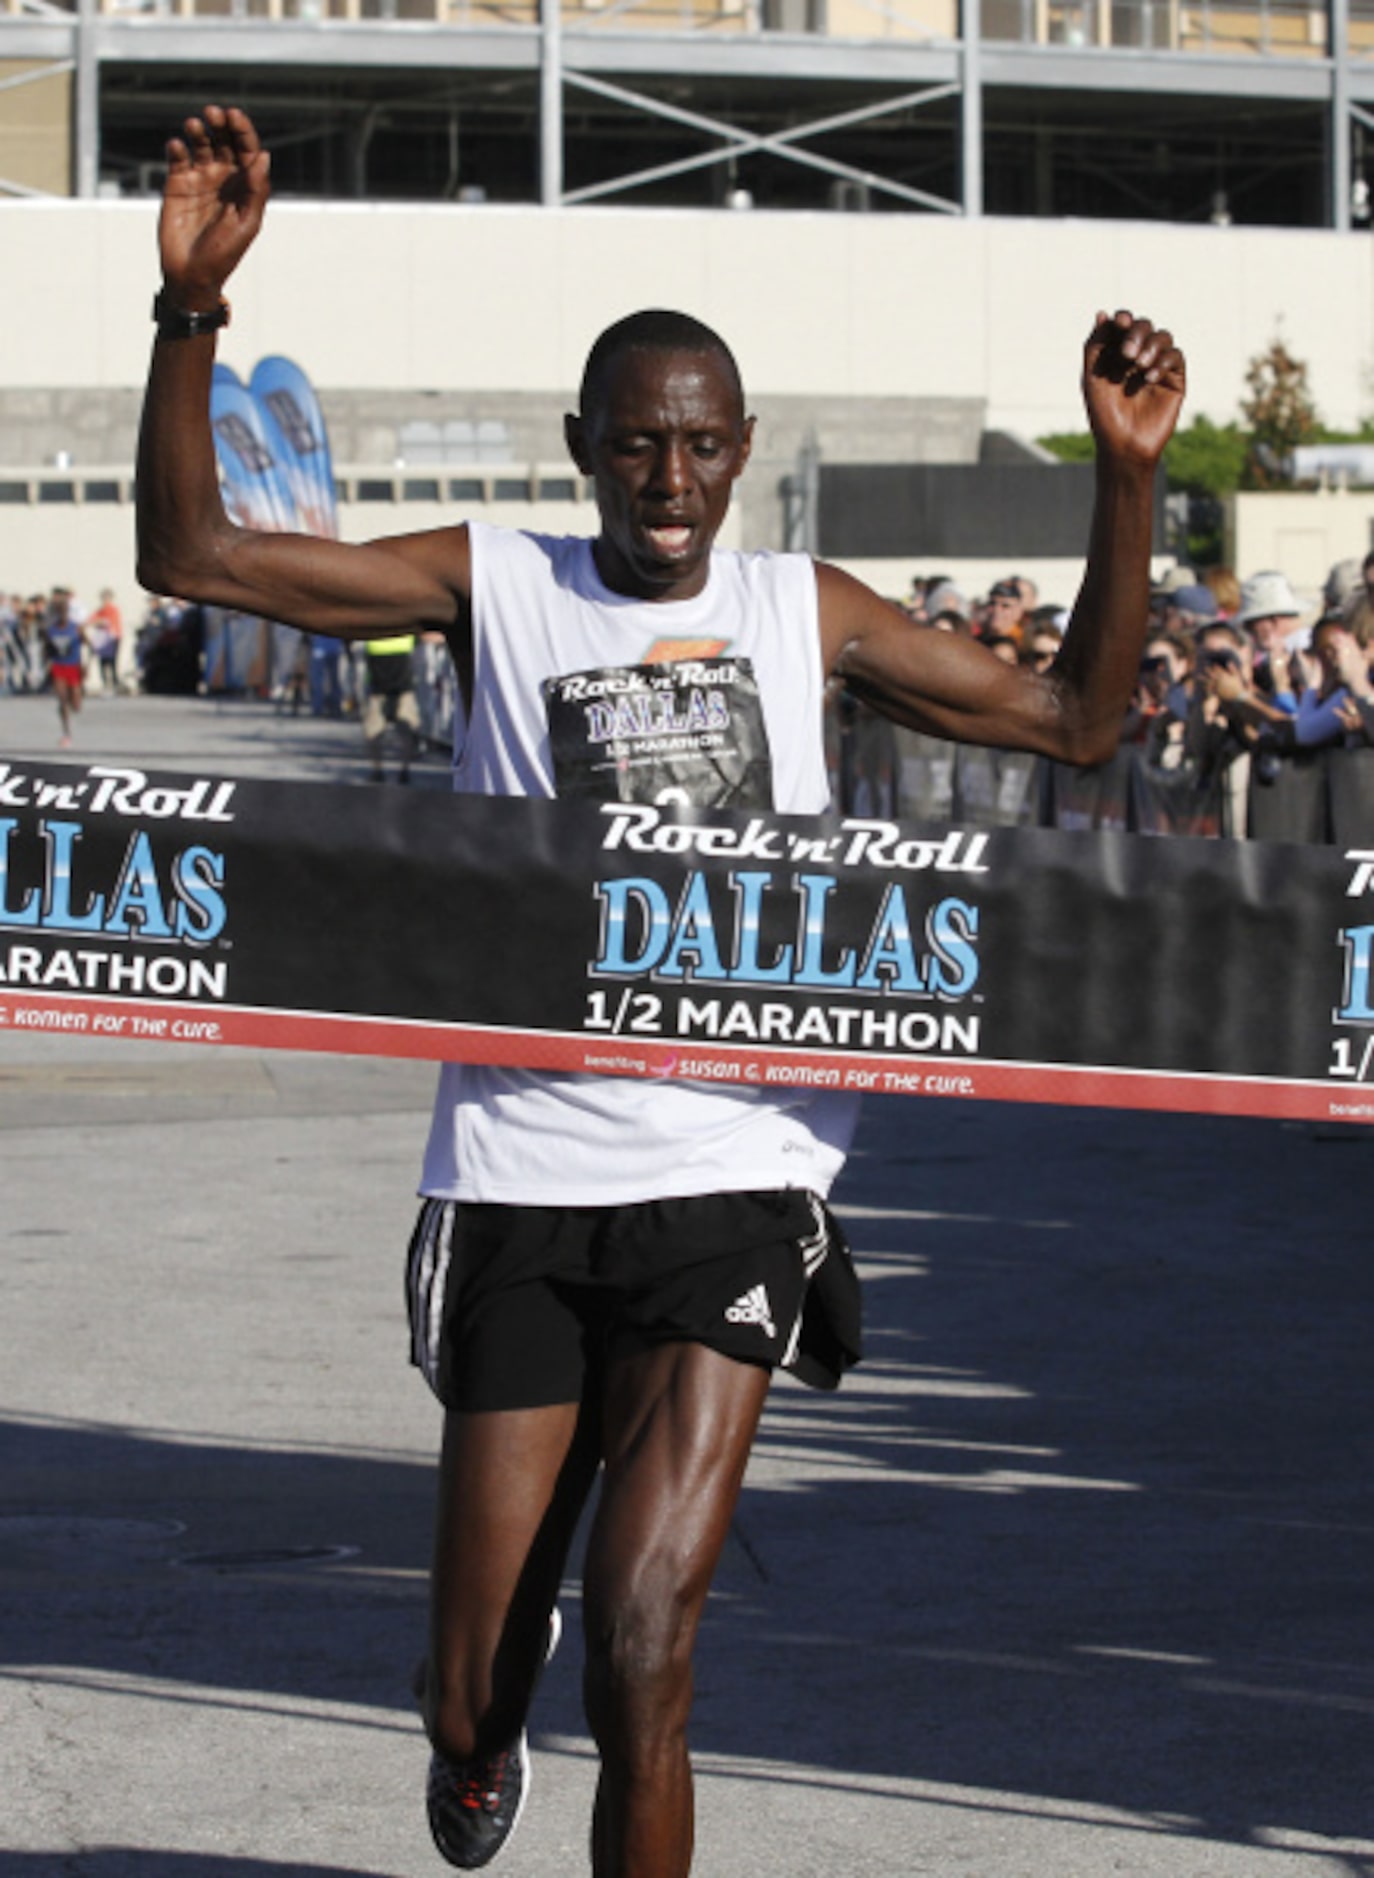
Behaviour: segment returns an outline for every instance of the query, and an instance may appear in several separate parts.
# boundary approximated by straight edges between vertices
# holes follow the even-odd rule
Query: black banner
[[[550,803],[145,774],[126,767],[0,766],[0,1028],[470,1060],[611,1074],[1374,1121],[1374,846],[1341,850],[1055,830],[930,828],[873,817],[835,820],[635,804]]]

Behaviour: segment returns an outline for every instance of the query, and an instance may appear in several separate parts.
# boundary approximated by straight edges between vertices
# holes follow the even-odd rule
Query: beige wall
[[[30,78],[27,74],[42,72],[42,62],[0,60],[0,114],[0,181],[18,184],[25,188],[65,196],[71,189],[71,114],[72,78],[69,72]]]
[[[0,506],[0,588],[25,595],[67,583],[90,606],[103,586],[112,587],[127,619],[140,619],[146,600],[133,578],[133,509],[126,504]],[[1284,569],[1303,598],[1314,608],[1328,570],[1337,559],[1361,559],[1374,543],[1374,491],[1318,495],[1247,495],[1236,498],[1233,530],[1235,565],[1243,576],[1270,567]],[[969,596],[982,595],[996,578],[1014,571],[1036,578],[1043,602],[1072,605],[1082,574],[1082,562],[1073,558],[968,560],[914,555],[887,560],[851,560],[842,564],[889,598],[904,599],[915,575],[944,572]],[[340,532],[348,541],[451,524],[458,516],[451,504],[344,503],[340,513]],[[591,533],[596,513],[589,502],[534,506],[502,501],[471,512],[505,526],[534,527],[551,532]],[[721,538],[724,546],[743,546],[737,510],[732,510]]]
[[[102,588],[112,588],[127,625],[137,625],[148,602],[134,579],[134,524],[131,504],[77,506],[66,504],[24,506],[0,504],[0,589],[23,596],[48,592],[56,585],[70,586],[87,610],[96,605]]]
[[[576,381],[588,342],[605,323],[639,304],[681,305],[719,326],[734,344],[755,393],[987,397],[989,423],[1029,434],[1077,426],[1079,343],[1097,306],[1138,305],[1172,326],[1190,351],[1194,409],[1222,421],[1235,415],[1246,361],[1281,327],[1289,346],[1308,363],[1322,417],[1344,427],[1374,410],[1374,242],[1365,234],[1007,220],[967,222],[937,216],[309,204],[274,203],[260,244],[231,288],[235,311],[223,356],[243,370],[271,350],[295,356],[321,387],[546,390],[564,394]],[[156,262],[152,203],[11,202],[0,206],[0,385],[137,386],[145,370]]]
[[[100,589],[111,587],[127,621],[138,625],[148,601],[134,579],[134,509],[129,502],[114,504],[0,504],[0,589],[25,596],[50,590],[55,584],[69,585],[88,609],[96,603]],[[452,505],[418,502],[400,503],[351,502],[340,505],[340,536],[349,541],[362,541],[382,535],[450,525],[459,517]],[[591,501],[533,504],[504,501],[470,511],[473,515],[512,528],[535,528],[554,533],[593,533],[596,513]],[[720,538],[724,546],[741,546],[737,513],[732,509]]]
[[[1328,571],[1336,562],[1347,559],[1362,560],[1374,545],[1374,491],[1332,491],[1306,495],[1255,493],[1240,494],[1233,499],[1230,530],[1236,567],[1245,573],[1271,568],[1283,570],[1301,595],[1315,606]]]
[[[1141,304],[1172,324],[1190,351],[1193,408],[1221,421],[1235,414],[1246,361],[1280,325],[1291,348],[1308,362],[1323,417],[1349,426],[1374,409],[1374,244],[1367,235],[991,220],[976,224],[919,216],[311,205],[276,202],[261,243],[230,290],[236,312],[222,354],[245,374],[265,352],[290,353],[323,389],[569,392],[594,332],[634,304],[681,304],[718,325],[732,340],[756,395],[987,397],[989,424],[1030,434],[1080,425],[1077,383],[1080,338],[1097,304]],[[8,201],[0,206],[0,389],[135,390],[146,367],[156,272],[154,204]],[[28,589],[66,578],[81,589],[111,583],[134,605],[128,511],[0,508],[0,585]],[[1365,552],[1374,520],[1364,497],[1329,496],[1321,519],[1251,520],[1251,498],[1238,510],[1236,562],[1241,572],[1282,564],[1300,586],[1316,588],[1332,560]],[[1070,600],[1077,577],[1069,565],[1046,570],[1045,598]],[[870,570],[884,591],[905,593],[914,562]],[[389,511],[348,521],[362,533],[425,521]],[[951,568],[975,586],[1004,567]]]

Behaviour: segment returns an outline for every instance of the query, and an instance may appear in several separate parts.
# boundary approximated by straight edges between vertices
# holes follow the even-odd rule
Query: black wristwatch
[[[160,337],[171,339],[189,338],[212,332],[228,325],[231,317],[229,302],[221,296],[217,306],[207,311],[190,311],[177,307],[168,297],[164,288],[155,297],[152,308],[152,315]]]

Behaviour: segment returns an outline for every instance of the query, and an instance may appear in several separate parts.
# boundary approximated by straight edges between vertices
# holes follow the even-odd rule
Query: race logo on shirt
[[[680,642],[656,642],[646,663],[566,674],[546,681],[543,688],[559,798],[737,808],[772,807],[771,759],[756,678],[748,658],[727,656],[683,657]],[[661,648],[672,643],[674,653],[665,660]]]
[[[655,665],[684,660],[714,658],[726,652],[730,643],[728,639],[707,637],[690,638],[682,637],[660,637],[653,642],[644,655],[642,663]]]

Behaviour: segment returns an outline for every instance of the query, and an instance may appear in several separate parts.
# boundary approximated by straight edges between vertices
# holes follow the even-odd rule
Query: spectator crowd
[[[894,727],[841,692],[831,696],[829,738],[836,805],[844,812],[981,825],[1032,825],[1308,841],[1368,839],[1374,807],[1374,551],[1331,568],[1319,608],[1303,605],[1282,571],[1260,571],[1242,582],[1228,569],[1171,568],[1152,592],[1150,631],[1116,760],[1094,771],[1073,771],[1017,753],[976,750]],[[44,594],[0,596],[0,693],[51,692],[59,713],[59,747],[69,747],[84,693],[239,691],[274,699],[281,710],[359,719],[373,775],[381,777],[383,745],[397,744],[401,780],[419,743],[444,744],[450,731],[455,690],[446,655],[432,637],[358,651],[257,622],[212,617],[171,597],[151,597],[137,631],[129,636],[110,589],[87,610],[68,587]],[[1053,669],[1069,621],[1067,607],[1042,601],[1033,580],[1011,573],[973,597],[946,575],[918,577],[902,607],[915,631],[944,631],[977,637],[997,657],[1044,673]]]
[[[838,802],[845,811],[982,824],[1015,824],[1308,841],[1367,838],[1374,812],[1374,557],[1338,563],[1327,577],[1320,608],[1304,607],[1282,571],[1258,571],[1242,583],[1227,569],[1172,568],[1152,592],[1150,630],[1117,758],[1094,771],[1077,771],[1017,754],[971,750],[887,725],[844,696],[835,699],[832,756]],[[1042,672],[1052,669],[1068,624],[1067,608],[1042,603],[1033,582],[1017,574],[995,581],[984,596],[971,600],[946,576],[919,578],[902,606],[916,630],[940,630],[976,636],[997,656]]]

